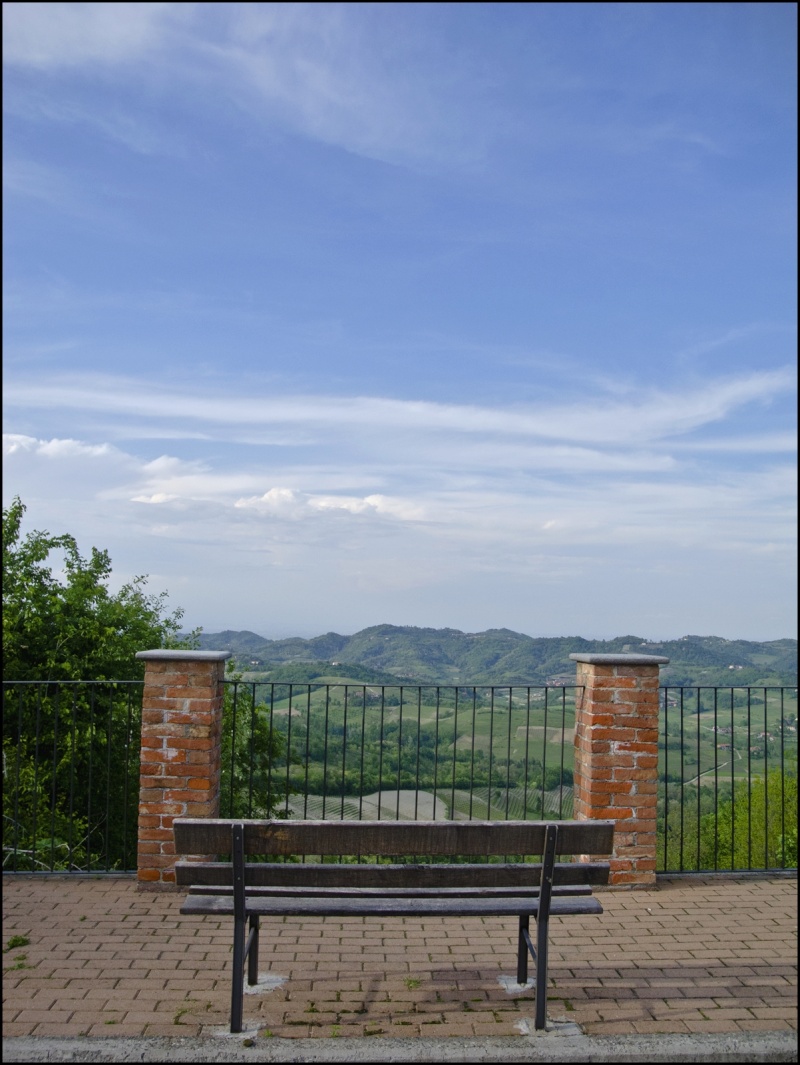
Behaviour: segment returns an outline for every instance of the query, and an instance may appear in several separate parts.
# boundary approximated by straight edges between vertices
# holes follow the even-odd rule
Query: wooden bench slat
[[[519,821],[454,821],[432,822],[390,821],[295,821],[278,819],[269,821],[243,820],[245,854],[274,855],[475,855],[541,855],[547,822]],[[223,821],[212,819],[180,819],[175,822],[176,852],[183,854],[230,854],[230,827]],[[614,821],[560,821],[557,854],[609,854],[612,850]]]
[[[437,916],[517,916],[538,914],[538,899],[529,897],[489,898],[461,898],[455,899],[426,897],[414,899],[369,897],[353,898],[315,897],[247,897],[247,913],[263,916],[397,916],[414,917]],[[215,896],[189,895],[180,910],[182,914],[232,915],[234,911],[233,896]],[[550,915],[599,914],[603,912],[600,902],[593,895],[583,898],[553,898],[550,908]]]
[[[438,897],[464,898],[471,897],[497,898],[521,896],[520,885],[503,887],[368,887],[356,886],[352,887],[266,886],[247,886],[247,898],[271,896],[282,897],[315,897],[338,898],[380,897],[411,898]],[[189,893],[194,896],[232,895],[233,886],[192,884]],[[591,895],[592,890],[590,885],[568,885],[552,889],[558,895],[583,896]],[[527,885],[527,892],[533,897],[539,894],[539,884]]]
[[[381,888],[395,887],[424,888],[471,886],[525,886],[539,883],[542,868],[540,863],[510,863],[402,865],[287,863],[246,863],[245,879],[248,889],[259,885],[282,886],[350,887]],[[177,884],[186,888],[201,885],[231,886],[233,876],[231,862],[179,862],[175,866]],[[609,883],[609,862],[576,862],[572,863],[556,863],[554,870],[554,885],[600,885]]]

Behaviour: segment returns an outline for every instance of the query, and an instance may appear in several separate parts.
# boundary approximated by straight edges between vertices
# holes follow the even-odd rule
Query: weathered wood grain
[[[391,888],[432,889],[471,887],[539,887],[542,868],[540,863],[459,864],[408,864],[404,865],[281,863],[246,863],[245,882],[249,890],[259,886],[294,888],[309,884],[317,888],[343,887],[387,890]],[[233,885],[233,868],[230,862],[199,863],[195,862],[177,862],[175,867],[177,884],[184,887],[203,885],[222,887]],[[599,885],[608,883],[609,867],[607,862],[578,862],[574,863],[556,863],[554,870],[554,885]]]
[[[508,916],[537,915],[539,907],[538,897],[438,897],[381,897],[376,895],[353,897],[314,896],[280,896],[248,896],[247,913],[262,916],[375,916],[379,917],[474,916]],[[182,914],[234,915],[234,901],[232,896],[210,896],[189,894],[180,910]],[[550,906],[550,915],[560,916],[603,913],[601,903],[592,896],[582,897],[553,897]]]
[[[519,821],[413,822],[281,820],[262,821],[244,820],[245,831],[244,840],[245,853],[251,855],[376,855],[385,856],[408,855],[541,855],[544,844],[546,822]],[[214,819],[176,819],[174,825],[176,852],[180,854],[230,854],[230,821]],[[557,854],[607,854],[611,852],[614,827],[613,821],[559,821]]]

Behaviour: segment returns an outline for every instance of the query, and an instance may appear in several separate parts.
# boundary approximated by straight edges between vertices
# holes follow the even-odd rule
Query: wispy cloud
[[[122,3],[24,3],[3,5],[3,60],[10,66],[33,67],[45,70],[94,64],[109,65],[134,61],[158,46],[171,20],[184,18],[199,5],[168,3]]]
[[[14,94],[5,94],[3,101],[3,114],[28,122],[47,123],[88,128],[138,154],[146,156],[157,155],[181,156],[186,152],[185,138],[173,129],[167,131],[161,128],[157,118],[125,110],[118,104],[110,103],[92,94],[90,101],[81,99],[74,93],[67,97],[58,97],[39,91],[23,89]]]
[[[34,382],[10,381],[3,400],[10,407],[108,413],[142,420],[165,419],[174,431],[176,423],[201,421],[207,425],[236,425],[238,439],[242,439],[242,426],[278,430],[297,427],[317,438],[322,432],[359,430],[384,433],[391,430],[419,433],[450,433],[459,436],[483,435],[563,441],[579,446],[590,444],[623,447],[683,436],[699,428],[721,422],[733,412],[750,404],[768,402],[795,388],[795,371],[789,367],[702,382],[688,382],[684,388],[673,390],[647,388],[623,398],[581,397],[570,405],[491,407],[363,396],[211,395],[166,387],[150,388],[133,379],[81,378],[73,376],[63,381]]]
[[[155,65],[186,91],[206,91],[213,84],[216,94],[257,117],[277,122],[307,137],[372,158],[400,162],[476,156],[482,149],[473,129],[468,137],[457,106],[471,90],[468,66],[456,77],[458,56],[449,49],[447,78],[436,76],[445,57],[423,33],[417,33],[398,6],[372,10],[369,5],[315,4],[69,3],[4,5],[4,62],[10,67],[58,71],[80,68],[104,72],[113,66],[121,74],[140,77]],[[122,112],[79,113],[68,103],[46,105],[53,120],[84,120],[138,152],[151,152],[158,146],[152,129]]]

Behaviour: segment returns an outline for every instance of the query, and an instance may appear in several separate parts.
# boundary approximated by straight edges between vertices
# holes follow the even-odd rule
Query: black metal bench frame
[[[245,964],[249,986],[256,984],[261,916],[514,916],[518,917],[517,983],[527,983],[529,954],[535,962],[535,1029],[546,1028],[549,917],[595,915],[604,912],[591,887],[609,882],[609,862],[593,860],[556,862],[557,855],[611,855],[613,843],[614,821],[547,822],[513,821],[416,822],[175,819],[174,825],[176,852],[181,855],[230,855],[230,861],[177,861],[176,882],[191,889],[180,910],[181,914],[234,916],[231,1033],[242,1032]],[[273,858],[355,856],[358,862],[247,862],[247,855]],[[435,856],[483,857],[480,863],[443,864],[429,860]],[[378,864],[375,857],[419,857],[416,864]],[[528,860],[488,862],[489,856],[528,856]],[[530,917],[536,921],[536,944],[530,934]]]

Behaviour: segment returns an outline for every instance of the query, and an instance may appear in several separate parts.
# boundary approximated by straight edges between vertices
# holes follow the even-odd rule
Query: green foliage
[[[139,575],[113,595],[108,588],[112,565],[108,553],[92,547],[90,559],[82,557],[73,536],[34,531],[21,537],[20,528],[25,509],[18,497],[3,514],[3,680],[25,680],[132,679],[143,676],[143,665],[134,657],[137,651],[160,647],[189,645],[199,634],[192,634],[188,643],[179,641],[181,610],[167,613],[166,594],[150,595],[145,592],[147,578]],[[64,571],[60,580],[53,572],[53,565],[60,561]]]
[[[797,863],[797,778],[783,774],[776,768],[765,777],[755,777],[748,788],[746,781],[740,781],[734,787],[731,800],[722,804],[717,815],[707,814],[702,818],[700,829],[701,857],[716,855],[719,867],[739,869],[795,867]]]
[[[143,664],[134,657],[138,650],[192,644],[197,635],[178,643],[180,610],[168,614],[164,595],[147,595],[145,577],[137,577],[113,595],[108,588],[112,565],[107,552],[93,548],[89,560],[81,556],[74,537],[37,531],[20,535],[25,506],[17,498],[3,514],[3,762],[4,868],[8,868],[13,853],[16,869],[77,869],[130,867],[135,858],[139,764],[139,717],[141,686],[111,683],[111,678],[130,680],[143,676]],[[85,680],[110,682],[89,685]]]
[[[681,795],[679,785],[668,785],[670,813],[666,821],[666,835],[662,828],[657,848],[658,868],[663,871],[776,869],[797,867],[797,773],[774,768],[764,776],[736,781],[732,787],[724,786],[715,800],[713,788],[707,786],[684,796],[682,814],[680,806]],[[663,803],[658,823],[664,825]]]

